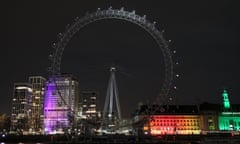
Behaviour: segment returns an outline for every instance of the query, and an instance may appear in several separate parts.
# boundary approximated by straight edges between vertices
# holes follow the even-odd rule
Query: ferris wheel
[[[58,41],[52,45],[52,46],[54,50],[53,54],[49,54],[49,58],[51,61],[51,65],[48,69],[48,70],[53,76],[55,75],[59,75],[61,72],[61,67],[60,69],[62,57],[64,50],[71,39],[79,30],[84,28],[87,25],[91,23],[105,19],[117,19],[130,22],[139,26],[143,29],[149,34],[150,34],[157,44],[158,46],[161,50],[164,61],[164,78],[163,83],[161,87],[159,87],[160,91],[158,95],[156,96],[156,100],[158,104],[164,104],[164,103],[168,97],[169,92],[171,88],[173,77],[173,67],[172,52],[169,47],[169,41],[165,40],[163,36],[163,32],[159,31],[156,26],[156,22],[150,22],[150,21],[146,19],[146,15],[141,16],[136,14],[134,10],[130,12],[125,10],[124,10],[123,6],[121,9],[114,9],[111,7],[107,8],[109,9],[102,10],[99,8],[94,12],[90,13],[86,13],[85,16],[81,17],[82,18],[76,17],[74,22],[70,25],[67,25],[66,28],[65,32],[61,33],[58,34]]]

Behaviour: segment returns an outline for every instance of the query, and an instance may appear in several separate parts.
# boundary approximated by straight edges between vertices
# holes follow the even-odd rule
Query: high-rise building
[[[97,114],[97,99],[98,93],[94,91],[82,91],[81,94],[81,104],[80,108],[82,113],[80,116],[81,118],[88,119],[96,120],[98,115]]]
[[[32,93],[31,110],[31,129],[35,132],[41,132],[43,127],[43,122],[44,114],[43,116],[44,95],[44,91],[46,79],[44,77],[40,76],[31,76],[28,81],[32,86]]]
[[[68,74],[64,74],[66,75],[62,75],[51,77],[50,77],[46,84],[45,98],[44,103],[44,129],[45,133],[50,134],[61,132],[61,133],[72,128],[76,126],[77,122],[77,118],[76,116],[78,109],[79,86],[79,83],[77,79],[72,76],[74,75]]]
[[[11,123],[11,130],[21,132],[28,131],[30,127],[30,121],[31,105],[28,103],[31,103],[32,93],[32,85],[28,83],[16,83],[14,84],[13,93],[12,104]]]

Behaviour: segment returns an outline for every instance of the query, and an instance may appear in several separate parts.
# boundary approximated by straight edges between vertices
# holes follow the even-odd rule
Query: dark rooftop
[[[154,114],[152,115],[159,114],[172,114],[176,115],[181,114],[189,114],[187,115],[199,114],[199,110],[197,105],[162,105],[164,106],[154,105],[149,106],[147,105],[142,105],[139,110],[136,111],[136,114],[140,115],[149,114]]]

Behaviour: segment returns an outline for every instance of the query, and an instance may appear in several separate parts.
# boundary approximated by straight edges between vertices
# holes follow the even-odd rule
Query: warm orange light
[[[146,131],[148,131],[148,127],[146,126],[144,126],[143,130]]]
[[[150,126],[150,131],[151,135],[155,135],[172,134],[200,134],[199,121],[199,116],[189,115],[153,115],[155,116],[151,116],[151,121],[149,122]],[[145,126],[143,131],[147,131],[149,127]]]

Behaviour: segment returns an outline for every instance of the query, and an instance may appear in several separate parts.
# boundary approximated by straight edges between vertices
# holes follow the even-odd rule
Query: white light
[[[29,90],[27,91],[32,92],[32,89],[30,88],[27,89]]]
[[[87,111],[85,112],[87,113],[96,113],[96,110],[89,110]]]
[[[18,87],[15,88],[20,90],[21,89],[28,89],[28,87],[24,87],[20,86]]]
[[[36,95],[37,94],[41,93],[41,91],[35,91]]]
[[[181,75],[177,74],[176,73],[176,77],[179,77]]]
[[[115,67],[111,67],[110,70],[111,71],[115,71],[117,69]]]
[[[232,114],[230,115],[235,114],[240,114],[240,112],[222,112],[222,114]]]

